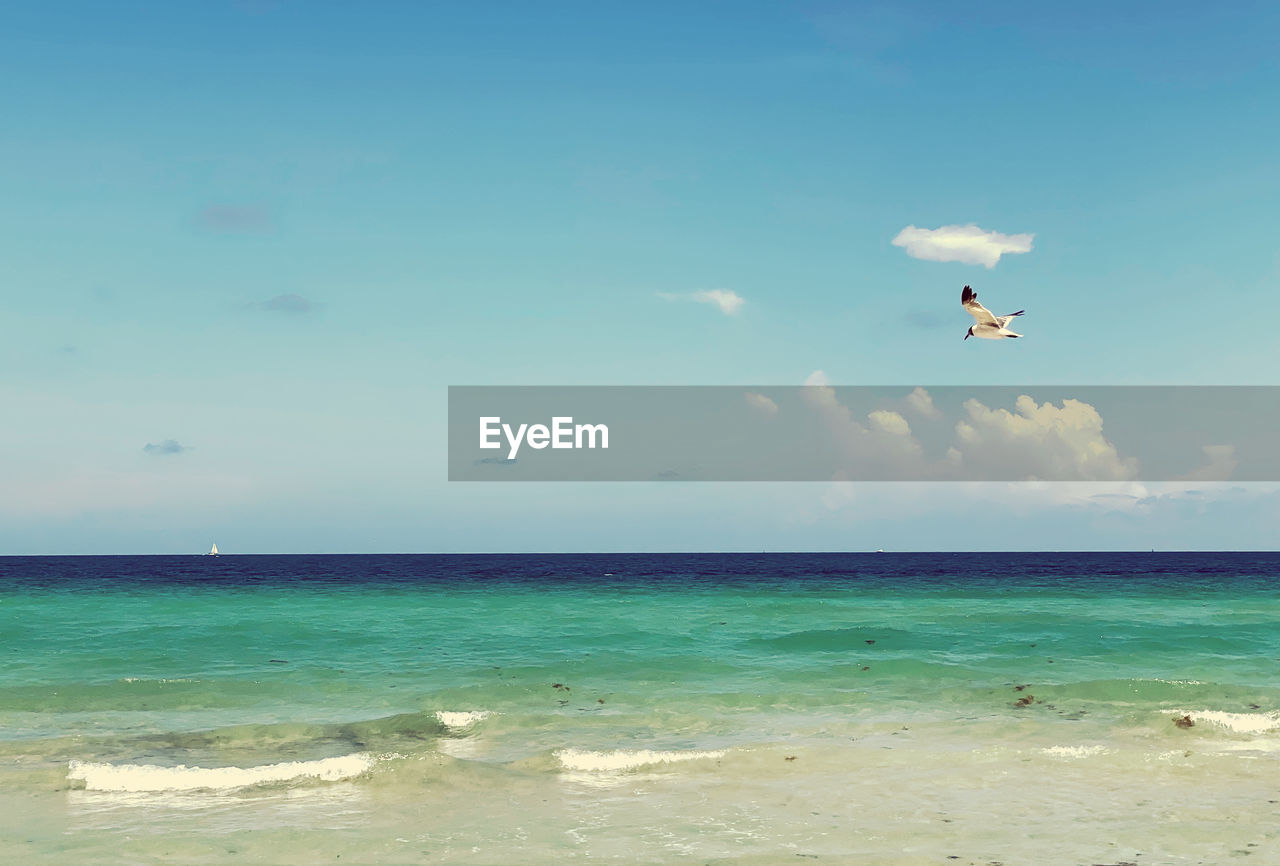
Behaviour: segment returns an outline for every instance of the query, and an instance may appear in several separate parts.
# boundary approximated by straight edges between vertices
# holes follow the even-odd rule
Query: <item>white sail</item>
[[[214,543],[211,548],[209,555],[218,556],[218,549],[216,543]]]

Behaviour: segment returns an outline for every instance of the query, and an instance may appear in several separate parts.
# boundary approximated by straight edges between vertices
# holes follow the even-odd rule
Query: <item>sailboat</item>
[[[207,555],[212,556],[218,556],[219,554],[217,545],[214,543],[211,548],[211,549]]]

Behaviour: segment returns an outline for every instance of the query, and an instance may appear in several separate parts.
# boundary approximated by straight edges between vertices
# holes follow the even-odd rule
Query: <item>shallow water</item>
[[[1268,554],[785,555],[299,556],[0,558],[0,834],[19,862],[544,863],[582,860],[774,863],[801,859],[869,863],[1279,863],[1280,791],[1280,555]]]

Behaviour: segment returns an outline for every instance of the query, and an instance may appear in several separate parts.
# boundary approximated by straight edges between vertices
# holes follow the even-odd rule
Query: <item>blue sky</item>
[[[799,384],[819,369],[832,384],[1275,384],[1280,306],[1278,9],[1269,4],[934,4],[740,3],[370,4],[212,0],[196,3],[8,3],[0,30],[0,403],[0,553],[109,552],[317,551],[744,549],[1273,547],[1278,492],[1255,484],[1196,490],[1168,487],[937,485],[451,485],[445,481],[445,388],[451,384]],[[994,266],[917,258],[892,242],[902,229],[973,225],[1006,235],[1033,234],[1030,252],[1004,254]],[[974,344],[956,295],[967,282],[999,313],[1025,306],[1024,341]],[[731,313],[695,298],[717,290],[743,300]],[[977,512],[990,529],[960,532],[956,519]]]

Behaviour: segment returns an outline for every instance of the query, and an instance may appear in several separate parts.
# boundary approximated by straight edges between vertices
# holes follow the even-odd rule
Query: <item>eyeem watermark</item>
[[[1280,428],[1280,386],[852,386],[576,386],[554,387],[456,386],[449,387],[448,472],[451,481],[1001,481],[1176,482],[1194,485],[1204,482],[1280,481],[1280,453],[1274,432]],[[1144,493],[1126,488],[1105,493],[1142,505]]]
[[[522,424],[514,428],[510,424],[502,423],[501,416],[485,416],[479,418],[479,448],[484,449],[499,449],[503,447],[501,439],[505,438],[508,448],[507,460],[515,460],[522,443],[538,451],[549,446],[554,449],[571,449],[596,448],[609,449],[609,430],[606,424],[574,424],[572,416],[553,416],[551,426],[540,424]]]

